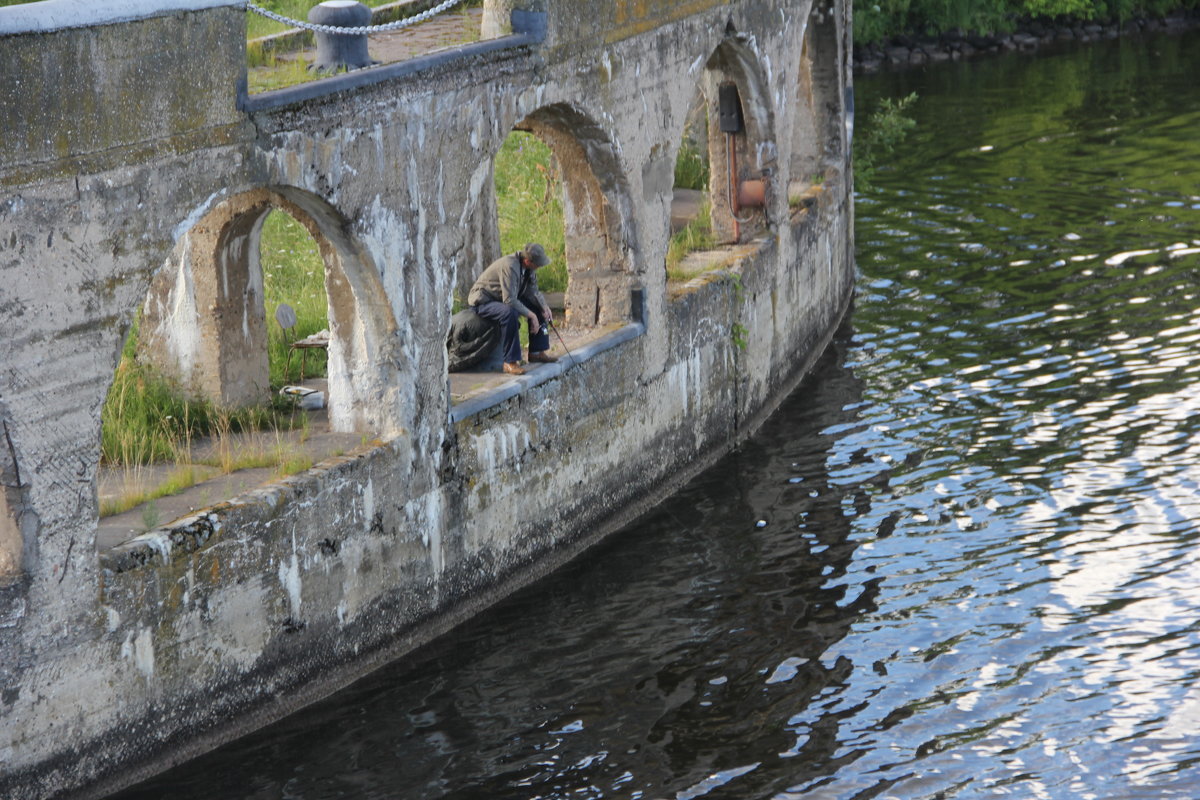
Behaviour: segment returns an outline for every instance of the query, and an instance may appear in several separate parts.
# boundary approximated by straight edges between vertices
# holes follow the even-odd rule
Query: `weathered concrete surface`
[[[514,3],[518,12],[546,12],[540,26],[411,65],[340,76],[299,93],[241,99],[244,38],[241,6],[201,1],[107,24],[27,34],[0,10],[0,70],[16,78],[0,88],[0,340],[6,343],[0,377],[0,797],[29,798],[111,789],[310,701],[408,649],[578,552],[689,476],[755,426],[814,360],[848,304],[852,283],[852,211],[844,110],[849,8],[842,2],[812,8],[807,0],[594,0]],[[258,226],[267,207],[286,207],[316,235],[325,261],[331,308],[330,421],[335,430],[360,432],[384,443],[244,495],[95,556],[100,411],[125,335],[141,307],[181,372],[185,351],[200,374],[249,396],[260,393]],[[496,249],[491,159],[517,126],[544,136],[563,165],[570,279],[565,304],[573,327],[612,326],[623,337],[568,372],[457,412],[450,407],[444,340],[457,281],[481,268],[480,255]],[[675,287],[665,276],[674,159],[698,88],[712,110],[716,85],[736,82],[748,125],[733,143],[740,179],[767,179],[766,207],[748,216],[724,268]],[[824,183],[807,206],[791,211],[785,186],[820,175]],[[717,204],[714,221],[732,237],[730,210]]]

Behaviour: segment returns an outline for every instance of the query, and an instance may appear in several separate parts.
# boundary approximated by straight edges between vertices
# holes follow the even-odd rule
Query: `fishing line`
[[[571,362],[572,366],[578,363],[578,361],[567,346],[566,343],[558,329],[550,320],[546,320],[544,324],[548,327],[553,330],[564,349]]]

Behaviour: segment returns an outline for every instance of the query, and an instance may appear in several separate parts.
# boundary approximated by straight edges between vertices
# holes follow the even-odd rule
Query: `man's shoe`
[[[524,375],[525,371],[517,362],[505,362],[503,365],[502,371],[507,374],[514,375]]]
[[[543,351],[544,352],[531,352],[528,359],[530,362],[549,363],[555,363],[558,359],[552,356],[547,352]]]

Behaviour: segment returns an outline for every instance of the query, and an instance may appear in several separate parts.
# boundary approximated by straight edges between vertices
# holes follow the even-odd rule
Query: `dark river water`
[[[754,439],[634,525],[563,571],[417,653],[311,709],[119,796],[133,798],[662,799],[995,798],[1197,798],[1200,786],[1200,298],[1200,36],[1109,43],[1033,58],[1014,56],[858,81],[859,134],[878,99],[917,92],[915,131],[857,201],[859,291],[856,309],[820,366]]]

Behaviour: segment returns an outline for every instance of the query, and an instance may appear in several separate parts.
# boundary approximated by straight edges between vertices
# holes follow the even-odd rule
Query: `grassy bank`
[[[1033,18],[1068,19],[1109,22],[1144,17],[1159,17],[1178,11],[1200,7],[1200,0],[865,0],[854,3],[854,41],[859,44],[878,42],[899,34],[937,35],[957,28],[968,31],[1011,32],[1019,20]]]
[[[263,272],[264,303],[267,316],[268,352],[271,385],[275,389],[300,380],[300,358],[294,355],[286,372],[290,343],[328,328],[328,303],[325,286],[325,267],[316,242],[304,226],[286,213],[273,210],[264,221],[260,245],[260,261]],[[285,331],[275,322],[274,313],[280,302],[290,305],[296,311],[297,323],[293,330]],[[324,352],[313,351],[308,354],[305,369],[305,377],[316,377],[325,375]]]
[[[561,175],[550,148],[534,135],[514,130],[506,139],[495,159],[495,186],[502,253],[513,253],[531,242],[542,244],[551,260],[550,264],[538,272],[539,287],[544,292],[565,292],[567,283]]]

